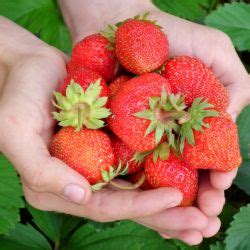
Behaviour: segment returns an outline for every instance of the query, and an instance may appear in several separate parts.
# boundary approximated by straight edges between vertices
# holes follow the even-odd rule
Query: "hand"
[[[51,116],[52,106],[51,100],[54,91],[65,76],[65,63],[67,57],[55,49],[48,46],[26,31],[4,18],[0,18],[0,38],[2,51],[0,64],[5,76],[0,86],[4,84],[4,88],[1,94],[0,125],[0,149],[14,165],[21,177],[24,193],[27,200],[31,205],[41,210],[56,211],[84,217],[99,221],[111,221],[123,219],[136,219],[141,223],[145,223],[156,214],[165,213],[165,209],[177,206],[183,200],[180,192],[172,188],[164,188],[143,192],[138,190],[130,192],[105,189],[97,193],[92,194],[89,184],[83,177],[59,160],[50,156],[47,147],[54,132],[55,124]],[[199,218],[199,223],[188,223],[187,228],[204,228],[207,224],[206,217],[197,210],[195,214]],[[169,214],[169,224],[175,224],[173,229],[181,226],[177,218],[171,218],[173,214]],[[192,209],[187,208],[183,213],[188,218]]]
[[[193,23],[162,12],[155,8],[150,1],[129,0],[123,1],[114,0],[111,4],[101,0],[93,0],[85,1],[75,0],[74,5],[64,0],[60,0],[62,9],[66,22],[70,29],[75,44],[85,36],[106,28],[108,24],[113,24],[119,21],[145,12],[150,11],[150,18],[158,20],[158,23],[162,26],[168,37],[170,45],[170,56],[188,55],[197,57],[204,61],[206,65],[212,69],[218,79],[225,85],[229,92],[230,96],[230,103],[228,110],[234,121],[244,106],[250,102],[250,78],[239,58],[230,40],[226,34],[217,30]],[[224,191],[231,186],[233,180],[237,173],[237,169],[227,173],[212,170],[203,173],[200,179],[200,184],[197,202],[197,208],[172,208],[151,217],[136,221],[158,231],[163,237],[170,238],[174,237],[182,240],[190,244],[199,244],[203,237],[210,237],[217,233],[220,227],[220,222],[217,217],[222,210],[225,202]],[[201,217],[195,217],[198,212],[206,216],[207,223],[202,222]],[[195,224],[193,229],[184,227],[191,222]],[[178,218],[177,221],[168,224],[170,218]],[[81,15],[81,9],[89,9],[85,13],[85,15]],[[190,213],[184,213],[187,209]]]

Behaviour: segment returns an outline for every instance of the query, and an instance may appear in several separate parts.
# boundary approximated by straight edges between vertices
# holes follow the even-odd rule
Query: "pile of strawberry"
[[[162,187],[174,187],[180,189],[183,194],[182,206],[190,205],[195,201],[198,188],[198,169],[212,169],[220,171],[229,171],[239,166],[241,162],[236,125],[226,112],[229,100],[228,92],[215,76],[211,70],[199,59],[185,55],[169,58],[169,46],[167,37],[156,23],[147,19],[147,15],[142,15],[122,22],[114,26],[110,26],[108,31],[95,34],[86,37],[75,46],[70,60],[67,65],[68,74],[56,95],[54,104],[58,110],[52,114],[62,128],[53,136],[50,146],[50,154],[60,159],[85,177],[96,191],[109,184],[127,189],[137,188],[146,189]],[[112,179],[122,174],[134,184],[123,186]]]

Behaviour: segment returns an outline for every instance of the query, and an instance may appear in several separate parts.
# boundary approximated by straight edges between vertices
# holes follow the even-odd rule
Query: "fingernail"
[[[75,203],[81,203],[83,200],[85,196],[85,189],[77,185],[73,184],[70,184],[66,186],[63,193],[64,197],[68,200]]]

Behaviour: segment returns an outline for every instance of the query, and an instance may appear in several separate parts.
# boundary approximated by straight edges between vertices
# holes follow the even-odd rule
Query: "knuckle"
[[[189,227],[201,228],[205,228],[208,222],[204,215],[202,215],[202,214],[198,209],[194,207],[189,207],[191,208],[188,208],[185,218],[186,224],[189,225],[191,226]]]
[[[215,32],[214,36],[216,37],[216,42],[220,48],[228,49],[232,49],[234,47],[232,43],[231,38],[225,33],[219,30],[218,30],[213,31]]]

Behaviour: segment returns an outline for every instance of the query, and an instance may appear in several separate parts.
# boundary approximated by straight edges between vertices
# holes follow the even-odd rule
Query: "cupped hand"
[[[174,56],[187,55],[196,57],[202,60],[207,66],[211,68],[215,75],[228,90],[230,97],[230,103],[227,110],[234,120],[240,112],[250,101],[250,77],[237,54],[229,37],[221,31],[193,23],[185,20],[162,12],[155,8],[150,1],[140,1],[128,0],[123,2],[116,0],[109,4],[108,12],[104,1],[99,0],[102,4],[99,9],[95,7],[96,2],[91,1],[87,1],[88,7],[91,11],[91,22],[88,22],[90,16],[86,15],[70,20],[66,17],[75,43],[87,35],[106,28],[108,24],[116,23],[127,18],[132,17],[141,13],[150,12],[149,18],[157,21],[162,26],[163,30],[168,36],[170,48],[170,56]],[[224,191],[230,187],[237,173],[237,169],[232,171],[225,173],[214,170],[203,172],[200,178],[199,189],[196,207],[186,208],[172,208],[152,217],[144,219],[143,221],[136,221],[156,230],[164,237],[169,238],[178,238],[190,244],[197,244],[201,242],[203,237],[210,237],[216,234],[220,227],[220,222],[217,217],[221,212],[225,202]],[[197,211],[206,216],[207,224],[204,228],[189,229],[184,226],[191,223],[203,224],[199,216],[195,217]],[[168,222],[169,214],[179,219],[172,223],[184,223],[179,227],[169,227]],[[99,17],[102,10],[104,14],[101,19]],[[78,24],[81,22],[87,24],[84,26]],[[191,213],[188,215],[182,211],[188,211]],[[72,10],[77,13],[73,6]]]
[[[14,165],[21,177],[25,197],[32,206],[42,210],[62,212],[104,222],[125,219],[132,219],[164,233],[170,230],[201,230],[207,226],[208,220],[198,209],[190,208],[179,208],[179,212],[166,210],[181,204],[182,196],[178,190],[171,188],[164,188],[142,192],[138,190],[132,191],[123,191],[104,189],[96,193],[92,193],[90,186],[85,178],[57,159],[50,156],[47,148],[56,125],[51,116],[53,91],[57,89],[66,74],[65,67],[66,56],[57,50],[46,45],[26,31],[4,18],[0,18],[0,31],[6,33],[7,38],[3,37],[4,54],[0,57],[3,61],[4,66],[4,87],[1,94],[0,125],[0,149]],[[199,218],[196,222],[191,218]],[[164,217],[164,223],[160,222]]]

